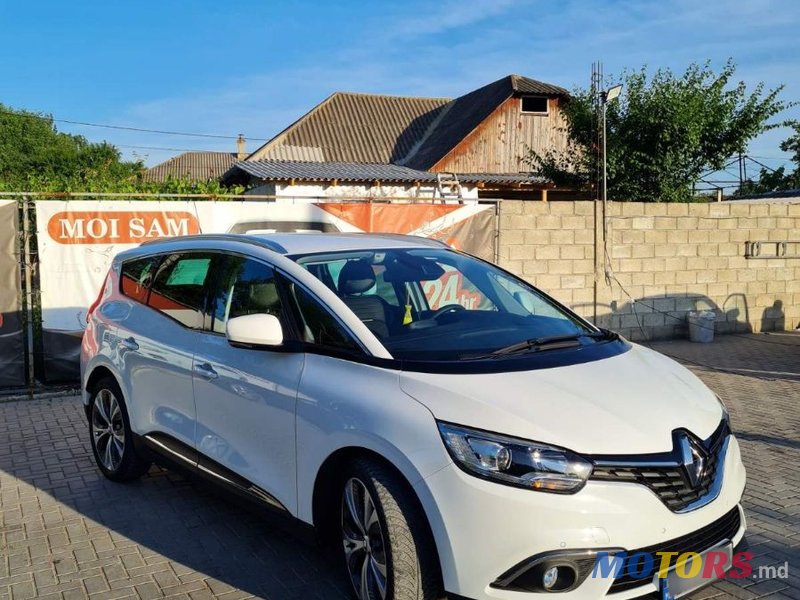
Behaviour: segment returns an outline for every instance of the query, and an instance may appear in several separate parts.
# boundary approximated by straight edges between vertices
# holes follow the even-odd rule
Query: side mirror
[[[282,327],[278,318],[273,315],[264,313],[240,316],[228,320],[226,326],[226,337],[232,343],[273,347],[282,345],[283,341]]]

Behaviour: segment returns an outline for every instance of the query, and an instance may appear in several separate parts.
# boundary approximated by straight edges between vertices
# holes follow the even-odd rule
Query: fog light
[[[545,590],[549,590],[553,588],[558,579],[559,572],[559,568],[555,566],[546,570],[543,576],[542,580],[542,584]]]

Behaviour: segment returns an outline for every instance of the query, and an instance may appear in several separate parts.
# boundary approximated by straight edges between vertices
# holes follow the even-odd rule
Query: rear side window
[[[228,319],[251,314],[269,314],[282,318],[282,308],[274,272],[272,268],[264,263],[238,256],[227,256],[220,268],[221,276],[209,308],[211,318],[210,329],[218,333],[225,333],[225,327]]]
[[[159,267],[154,279],[147,304],[179,322],[188,328],[201,329],[204,324],[206,285],[209,275],[211,263],[211,254],[186,253],[184,254],[173,254],[166,257]]]
[[[121,271],[121,290],[122,294],[136,301],[143,303],[147,303],[147,295],[160,257],[149,257],[133,260],[123,263]]]

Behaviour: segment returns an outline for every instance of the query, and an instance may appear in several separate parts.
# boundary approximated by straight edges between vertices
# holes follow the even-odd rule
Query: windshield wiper
[[[525,351],[536,351],[534,352],[578,347],[582,346],[580,338],[586,337],[594,339],[609,339],[614,336],[613,332],[602,329],[596,332],[570,334],[557,336],[534,338],[522,341],[496,350],[487,354],[471,357],[469,359],[482,359],[514,354]]]

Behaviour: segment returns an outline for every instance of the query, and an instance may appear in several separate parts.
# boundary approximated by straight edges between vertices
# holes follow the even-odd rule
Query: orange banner
[[[110,211],[106,212],[94,211],[68,211],[54,214],[48,222],[47,230],[50,237],[55,241],[62,244],[136,244],[152,239],[195,234],[201,231],[196,217],[188,212],[140,211]]]
[[[345,203],[318,203],[318,207],[366,232],[374,232],[408,234],[462,207],[458,205],[405,204]]]

